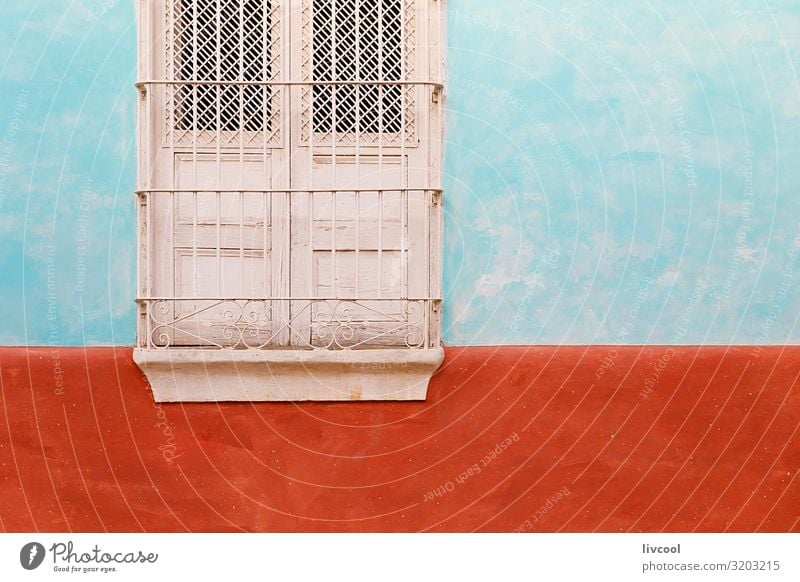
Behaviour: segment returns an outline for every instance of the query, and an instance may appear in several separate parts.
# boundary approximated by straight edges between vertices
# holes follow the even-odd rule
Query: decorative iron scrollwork
[[[268,349],[275,346],[277,336],[288,333],[291,348],[329,350],[348,350],[384,347],[427,348],[432,344],[427,331],[428,311],[433,304],[432,300],[371,299],[365,300],[321,299],[291,300],[294,309],[289,320],[280,325],[274,321],[275,305],[289,300],[251,299],[179,299],[143,300],[149,330],[146,340],[149,348],[163,349],[183,345],[223,349]]]

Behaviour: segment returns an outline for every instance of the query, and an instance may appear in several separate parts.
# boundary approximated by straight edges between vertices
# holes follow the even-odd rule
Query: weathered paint
[[[0,260],[3,266],[0,289],[0,343],[58,345],[133,343],[135,323],[135,211],[133,194],[135,171],[135,91],[136,36],[133,1],[100,0],[68,3],[46,0],[34,3],[6,2],[0,8],[0,89],[2,104],[0,111]]]
[[[797,71],[800,60],[800,7],[793,1],[741,0],[733,3],[673,1],[594,3],[518,0],[451,0],[448,7],[449,77],[446,176],[447,198],[445,340],[450,344],[557,343],[784,343],[798,340],[795,322],[800,309],[797,275],[800,171],[800,104]],[[67,3],[44,0],[33,4],[5,2],[0,11],[0,217],[0,344],[132,344],[134,336],[134,129],[135,29],[133,1],[99,0]]]
[[[446,339],[453,344],[552,343],[782,343],[799,339],[795,321],[800,310],[798,255],[800,243],[800,139],[800,89],[797,72],[800,62],[800,6],[795,2],[738,1],[733,3],[675,1],[571,2],[516,0],[497,2],[464,0],[449,3],[449,108],[447,138]]]
[[[0,348],[0,384],[3,396],[0,417],[0,513],[5,531],[354,531],[731,531],[799,531],[800,385],[797,381],[800,348],[591,347],[450,348],[425,403],[277,404],[156,404],[128,349],[94,348]]]

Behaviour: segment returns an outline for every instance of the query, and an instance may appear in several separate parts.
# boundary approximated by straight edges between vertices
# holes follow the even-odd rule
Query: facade
[[[800,83],[800,8],[782,0],[613,2],[382,0],[380,17],[344,0],[353,18],[309,10],[318,0],[261,3],[227,2],[198,3],[190,0],[42,2],[0,7],[0,265],[0,377],[6,413],[0,417],[0,464],[19,469],[0,496],[0,516],[7,528],[96,531],[116,518],[130,530],[280,530],[797,531],[797,466],[800,215]],[[384,69],[334,49],[339,26],[385,48]],[[361,402],[277,404],[257,401],[311,399]],[[514,443],[484,466],[481,460],[509,437]],[[254,401],[249,404],[165,404],[174,401]]]
[[[449,345],[568,344],[794,344],[795,294],[780,290],[794,282],[795,197],[791,195],[800,178],[794,164],[797,43],[787,27],[797,18],[790,3],[772,2],[768,12],[757,2],[736,2],[723,13],[711,6],[686,11],[672,3],[655,3],[651,9],[622,2],[611,10],[568,4],[508,2],[508,11],[470,1],[447,7],[447,103],[443,186],[447,192],[443,262],[443,341]],[[2,207],[5,267],[2,342],[7,345],[133,345],[136,341],[136,205],[130,198],[136,187],[137,40],[134,2],[84,2],[65,12],[46,2],[31,12],[10,6],[3,37],[9,59],[4,70]],[[31,23],[17,34],[14,20]],[[55,321],[38,305],[51,305]],[[55,285],[48,291],[48,265]]]

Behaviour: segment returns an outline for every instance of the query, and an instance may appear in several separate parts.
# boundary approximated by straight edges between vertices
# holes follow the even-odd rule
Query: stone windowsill
[[[157,402],[276,401],[393,401],[426,400],[428,382],[444,360],[443,348],[417,350],[413,349],[384,349],[353,351],[331,351],[271,350],[267,351],[211,350],[184,348],[173,348],[157,350],[136,348],[133,357],[148,379]]]

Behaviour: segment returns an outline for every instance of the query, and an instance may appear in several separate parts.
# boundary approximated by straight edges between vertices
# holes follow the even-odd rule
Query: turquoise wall
[[[133,197],[135,178],[135,91],[136,36],[133,1],[92,0],[70,2],[43,0],[36,2],[5,1],[0,6],[0,186],[0,343],[58,345],[133,344],[135,324],[135,219]]]
[[[780,343],[798,340],[797,318],[800,313],[800,85],[800,3],[795,1],[637,0],[598,2],[504,0],[497,2],[462,0],[449,2],[449,125],[447,135],[446,339],[453,344],[537,343]]]
[[[800,82],[800,5],[792,1],[745,0],[737,2],[664,0],[607,2],[450,0],[448,11],[449,77],[446,177],[447,199],[445,340],[450,344],[551,343],[780,343],[797,341],[796,319],[800,311]],[[131,344],[134,338],[134,183],[135,29],[132,0],[68,2],[42,0],[36,3],[5,2],[0,7],[0,344]]]

